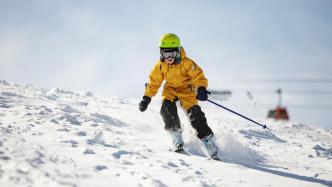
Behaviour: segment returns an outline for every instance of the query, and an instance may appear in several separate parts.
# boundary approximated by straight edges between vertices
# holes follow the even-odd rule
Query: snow
[[[161,102],[159,98],[154,98],[146,112],[142,113],[138,110],[138,99],[127,99],[112,97],[102,97],[88,92],[80,94],[55,88],[50,90],[29,86],[11,84],[5,81],[1,81],[0,108],[0,186],[160,186],[316,186],[332,186],[332,130],[316,128],[301,124],[289,122],[277,122],[265,119],[257,119],[270,127],[271,131],[263,129],[216,107],[207,103],[201,103],[202,108],[206,115],[210,126],[214,130],[220,151],[219,155],[222,161],[215,161],[207,158],[207,153],[202,144],[196,137],[193,129],[190,125],[184,112],[179,110],[180,117],[184,132],[185,148],[189,155],[171,152],[171,140],[164,127],[159,111]],[[237,97],[225,101],[215,100],[242,112],[249,114],[255,108],[250,99]]]

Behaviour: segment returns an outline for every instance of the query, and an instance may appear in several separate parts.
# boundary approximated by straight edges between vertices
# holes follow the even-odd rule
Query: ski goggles
[[[164,59],[176,59],[174,58],[178,57],[179,53],[179,50],[177,49],[162,49],[161,52],[161,57]]]

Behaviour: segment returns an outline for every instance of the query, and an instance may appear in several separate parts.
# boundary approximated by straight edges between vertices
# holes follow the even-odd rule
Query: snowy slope
[[[147,111],[143,113],[139,112],[137,108],[138,99],[126,99],[97,97],[90,93],[79,94],[57,89],[48,90],[30,86],[13,85],[1,80],[0,111],[0,187],[19,186],[301,186],[332,186],[332,131],[310,127],[306,125],[259,120],[267,123],[272,131],[264,130],[210,104],[206,103],[201,103],[209,124],[215,132],[220,150],[221,162],[207,159],[205,150],[202,145],[197,139],[183,111],[179,112],[184,131],[185,147],[191,156],[170,152],[171,144],[170,138],[163,128],[162,120],[159,114],[160,98],[154,98]],[[236,97],[222,103],[242,112],[250,114],[250,110],[254,110],[254,106],[244,98]]]

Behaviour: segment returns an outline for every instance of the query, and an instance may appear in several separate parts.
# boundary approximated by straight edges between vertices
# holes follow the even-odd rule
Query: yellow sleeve
[[[146,86],[144,95],[150,97],[152,97],[156,95],[164,79],[164,77],[161,70],[161,64],[159,61],[154,67],[150,73],[149,78],[149,82]]]
[[[186,59],[188,60],[187,65],[188,74],[190,77],[193,83],[196,88],[203,86],[203,87],[207,88],[208,84],[208,81],[204,74],[202,69],[193,61],[190,59]]]

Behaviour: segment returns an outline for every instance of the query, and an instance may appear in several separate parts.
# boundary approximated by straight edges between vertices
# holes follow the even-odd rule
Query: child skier
[[[160,48],[160,58],[152,70],[149,76],[149,82],[146,86],[144,95],[142,100],[139,104],[139,110],[143,112],[147,109],[152,97],[156,95],[161,84],[165,80],[162,96],[163,100],[160,113],[165,124],[165,128],[170,134],[173,140],[173,144],[177,152],[183,151],[184,141],[183,143],[182,133],[179,116],[178,116],[176,103],[179,99],[181,107],[187,112],[192,127],[197,130],[197,136],[203,143],[206,147],[210,157],[219,160],[217,155],[218,149],[215,143],[214,135],[207,123],[205,116],[200,107],[197,100],[204,101],[208,99],[208,92],[206,89],[208,85],[208,81],[205,77],[201,68],[192,60],[187,57],[183,48],[180,44],[180,39],[175,34],[167,33],[161,37],[159,46]]]

